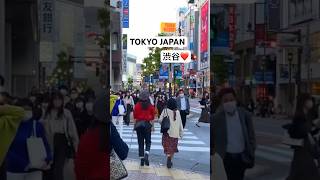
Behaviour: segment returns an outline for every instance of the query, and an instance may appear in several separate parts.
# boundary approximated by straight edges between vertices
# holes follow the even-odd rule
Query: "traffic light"
[[[216,39],[217,35],[217,16],[216,14],[212,14],[211,16],[210,14],[210,33],[211,39]]]
[[[195,61],[197,60],[197,56],[195,54],[191,54],[191,59]]]

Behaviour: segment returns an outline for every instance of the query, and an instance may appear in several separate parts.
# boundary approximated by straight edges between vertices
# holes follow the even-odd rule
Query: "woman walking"
[[[133,111],[133,108],[135,104],[133,98],[130,94],[131,93],[127,92],[124,98],[124,102],[126,110],[127,111],[124,117],[124,121],[127,126],[129,126],[131,119],[130,119],[132,111]]]
[[[123,132],[123,122],[126,111],[125,106],[123,99],[123,95],[119,93],[118,95],[117,93],[117,99],[114,105],[111,113],[112,115],[112,120],[113,124],[118,125],[120,128],[120,135],[122,138]]]
[[[163,110],[159,119],[160,123],[162,122],[165,117],[169,118],[170,120],[170,127],[168,131],[163,133],[162,138],[162,143],[164,150],[164,152],[167,156],[167,167],[170,168],[172,167],[172,161],[174,154],[174,153],[178,152],[178,139],[183,137],[183,127],[181,118],[179,110],[178,111],[176,100],[172,98],[170,98],[167,103],[167,107]]]
[[[44,116],[43,124],[45,128],[50,146],[53,151],[53,163],[51,171],[49,172],[49,176],[52,177],[52,180],[64,180],[64,168],[69,159],[73,159],[79,140],[77,132],[77,129],[70,111],[64,108],[64,102],[63,95],[59,93],[55,93],[52,97]]]
[[[201,122],[205,123],[209,123],[210,121],[210,113],[209,106],[210,108],[209,103],[209,94],[206,92],[203,96],[201,100],[200,102],[199,100],[200,106],[201,104],[201,109],[202,109],[200,117],[197,123],[196,122],[196,126],[200,127],[199,123]]]
[[[166,103],[165,96],[160,94],[158,98],[157,97],[156,105],[158,112],[158,118],[159,118],[162,112],[166,105]]]
[[[52,155],[45,133],[44,127],[39,121],[42,116],[42,109],[33,105],[30,99],[23,99],[18,101],[16,105],[24,108],[26,115],[26,121],[23,121],[20,125],[14,140],[13,141],[7,154],[6,160],[7,164],[7,179],[10,180],[22,179],[27,180],[42,180],[42,170],[49,170],[52,159]],[[27,145],[29,139],[31,135],[42,139],[46,152],[46,157],[43,161],[41,167],[30,167],[30,158],[28,153],[30,150]]]
[[[145,165],[149,166],[149,159],[148,159],[151,146],[151,131],[154,130],[153,125],[153,121],[155,117],[155,109],[153,105],[151,103],[149,97],[149,92],[145,91],[142,91],[139,97],[139,102],[135,105],[134,112],[135,125],[134,126],[137,133],[138,142],[139,150],[139,156],[141,160],[141,166]],[[145,150],[144,148],[144,143],[146,146]]]
[[[85,105],[85,100],[81,98],[77,98],[76,100],[75,98],[75,108],[73,113],[72,111],[73,116],[77,129],[77,130],[79,137],[81,137],[87,129],[91,123],[91,118],[93,117],[89,115]]]
[[[129,150],[127,145],[120,137],[115,126],[110,121],[105,110],[107,107],[106,95],[102,95],[94,104],[93,109],[93,123],[84,134],[81,138],[75,160],[75,169],[77,180],[110,180],[110,168],[109,155],[112,148],[117,154],[121,160],[126,159]],[[110,127],[110,135],[108,135],[108,131],[107,127]],[[108,142],[108,137],[110,139]]]
[[[314,105],[312,101],[312,97],[308,94],[303,94],[298,98],[296,112],[291,125],[288,130],[288,132],[291,138],[300,139],[304,140],[302,146],[293,146],[294,150],[294,155],[289,176],[286,180],[299,180],[303,179],[314,180],[320,180],[319,167],[315,162],[319,163],[319,158],[320,154],[318,141],[314,142],[315,141],[314,136],[314,129],[316,129],[313,120],[314,120],[313,116],[312,111]]]

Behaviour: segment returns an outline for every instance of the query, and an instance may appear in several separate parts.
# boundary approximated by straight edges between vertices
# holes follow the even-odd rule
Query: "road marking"
[[[286,148],[278,147],[269,147],[261,145],[258,145],[258,147],[256,151],[256,157],[259,157],[268,160],[281,163],[286,163],[286,164],[291,162],[293,157],[293,153],[292,150],[287,147]]]
[[[205,145],[205,143],[201,141],[187,140],[179,140],[179,144],[184,144],[199,145]],[[154,139],[156,140],[152,140],[152,143],[156,142],[158,143],[162,143],[162,140],[158,139]],[[131,139],[128,139],[124,138],[123,141],[127,142],[131,142]],[[137,139],[132,139],[132,142],[137,142]]]
[[[180,151],[195,152],[210,152],[210,148],[208,147],[193,147],[179,146],[178,144],[178,150]],[[156,145],[152,144],[151,146],[151,150],[163,150],[163,149],[162,145]],[[128,145],[130,149],[138,149],[138,145]]]

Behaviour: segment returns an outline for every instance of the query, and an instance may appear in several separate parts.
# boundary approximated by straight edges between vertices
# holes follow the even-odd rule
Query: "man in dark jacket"
[[[185,128],[187,115],[189,114],[190,110],[190,105],[188,97],[186,96],[183,90],[184,89],[180,89],[178,94],[179,94],[177,98],[176,99],[177,105],[180,112],[181,117],[183,126],[183,128]]]
[[[254,166],[254,160],[256,145],[255,135],[254,128],[252,121],[251,116],[244,108],[237,106],[235,91],[231,88],[221,89],[220,95],[221,101],[221,105],[214,116],[215,121],[213,129],[213,133],[215,147],[214,148],[217,153],[221,156],[224,162],[225,169],[229,180],[244,180],[245,170]]]

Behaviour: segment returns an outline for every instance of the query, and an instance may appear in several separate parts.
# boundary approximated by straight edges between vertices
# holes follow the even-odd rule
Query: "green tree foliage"
[[[56,85],[62,82],[65,82],[70,81],[73,73],[72,65],[73,65],[71,61],[69,60],[68,55],[65,51],[61,51],[58,55],[57,53],[58,59],[56,66],[53,71],[51,76],[49,80],[49,83],[52,85]]]
[[[97,19],[101,28],[106,31],[104,33],[98,40],[99,40],[98,43],[101,48],[103,48],[107,46],[109,44],[110,40],[110,15],[109,2],[111,1],[106,1],[105,4],[106,5],[105,7],[98,10]]]
[[[157,48],[149,48],[149,53],[148,57],[144,58],[143,61],[142,69],[143,71],[143,76],[148,76],[152,74],[154,74],[159,71],[161,63],[161,54],[160,54],[163,49],[164,51],[164,48],[160,48],[156,47]]]

